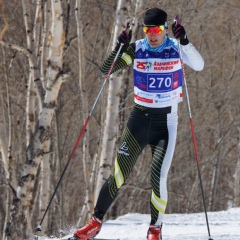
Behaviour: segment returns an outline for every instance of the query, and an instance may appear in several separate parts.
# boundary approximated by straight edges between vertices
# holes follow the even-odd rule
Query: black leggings
[[[148,108],[143,110],[136,107],[136,104],[131,113],[126,127],[123,133],[117,153],[114,169],[108,180],[106,181],[101,189],[97,203],[96,208],[101,214],[102,218],[114,200],[121,186],[126,180],[131,172],[136,161],[139,155],[145,147],[145,146],[149,144],[152,152],[151,179],[152,192],[151,197],[151,224],[161,224],[167,203],[167,176],[171,163],[175,146],[177,129],[177,111],[171,113],[172,109],[171,107],[155,109],[157,108]]]

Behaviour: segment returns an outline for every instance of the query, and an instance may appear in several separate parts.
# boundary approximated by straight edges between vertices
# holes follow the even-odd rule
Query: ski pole
[[[209,238],[209,240],[213,240],[211,237],[209,224],[208,220],[208,216],[207,214],[205,198],[204,193],[203,184],[201,175],[200,162],[198,152],[196,137],[194,127],[191,111],[190,103],[187,85],[186,76],[185,72],[183,59],[182,57],[182,53],[180,45],[180,41],[178,41],[178,46],[180,59],[184,82],[186,95],[187,101],[188,110],[190,123],[192,136],[194,146],[195,156],[197,164],[198,174],[202,196],[203,203],[204,207],[206,221]],[[175,16],[174,20],[174,24],[179,24],[181,23],[179,17],[177,16]]]
[[[62,180],[69,165],[73,155],[76,150],[79,143],[82,137],[83,136],[89,121],[91,117],[96,105],[105,86],[107,81],[109,78],[111,74],[112,70],[116,63],[118,57],[122,48],[123,44],[120,44],[120,46],[114,59],[107,74],[103,83],[100,89],[95,101],[83,126],[81,130],[77,140],[72,151],[69,156],[68,160],[57,184],[56,188],[55,188],[49,203],[44,213],[39,225],[37,226],[36,231],[41,231],[41,226],[53,200],[59,187]]]

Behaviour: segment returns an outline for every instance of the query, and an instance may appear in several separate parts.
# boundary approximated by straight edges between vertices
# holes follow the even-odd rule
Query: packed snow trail
[[[163,227],[163,240],[209,240],[205,217],[204,213],[195,213],[193,214],[165,214],[165,219]],[[146,236],[149,225],[150,215],[146,214],[134,214],[130,213],[119,217],[115,220],[110,220],[103,223],[102,230],[97,236],[97,238],[118,238],[121,240],[146,240]],[[240,208],[233,208],[227,211],[213,212],[208,212],[209,223],[210,227],[211,237],[215,240],[240,240]],[[39,240],[56,240],[59,238],[39,238]],[[72,236],[72,231],[68,237]]]

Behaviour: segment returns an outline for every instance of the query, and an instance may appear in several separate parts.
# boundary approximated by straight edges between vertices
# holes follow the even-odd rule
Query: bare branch
[[[3,8],[2,1],[3,0],[0,0],[0,6],[4,22],[5,25],[3,29],[0,34],[0,41],[2,41],[2,39],[6,32],[9,27],[9,25],[7,19],[5,15],[5,12]]]

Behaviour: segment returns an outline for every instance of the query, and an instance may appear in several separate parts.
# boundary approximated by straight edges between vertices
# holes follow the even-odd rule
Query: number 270
[[[158,87],[159,88],[163,87],[167,87],[167,88],[171,86],[171,79],[170,77],[162,78],[154,78],[152,77],[148,79],[151,81],[152,81],[150,85],[148,86],[151,88],[156,88],[157,82],[157,81],[159,82]]]

